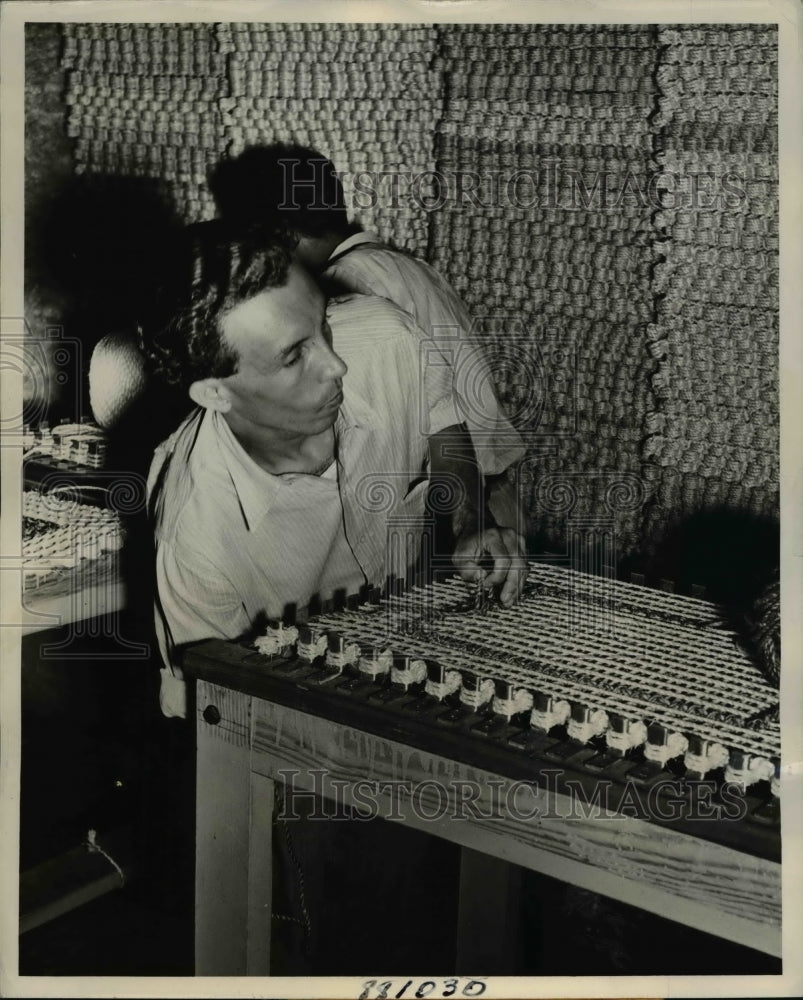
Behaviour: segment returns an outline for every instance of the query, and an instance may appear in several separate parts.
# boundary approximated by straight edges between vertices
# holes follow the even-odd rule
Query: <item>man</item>
[[[277,143],[269,146],[249,148],[236,158],[220,162],[209,180],[221,217],[242,225],[257,223],[286,229],[295,244],[295,257],[323,282],[330,294],[353,292],[384,297],[410,314],[430,339],[451,374],[458,413],[471,436],[473,448],[490,488],[489,505],[497,520],[524,533],[524,519],[504,472],[523,457],[523,444],[496,399],[491,371],[481,346],[472,333],[472,320],[463,302],[442,276],[424,261],[383,244],[375,234],[365,232],[348,218],[343,187],[333,163],[316,151],[302,146]]]
[[[455,496],[451,519],[455,540],[453,558],[463,577],[498,589],[502,603],[515,602],[525,579],[522,542],[514,529],[497,527],[484,508],[482,483],[476,467],[454,443],[464,440],[450,374],[442,365],[425,364],[427,340],[409,316],[384,300],[360,295],[328,304],[319,288],[279,236],[247,235],[215,222],[197,228],[173,319],[144,336],[144,348],[159,375],[186,388],[197,408],[155,454],[148,482],[156,535],[157,627],[163,659],[161,703],[165,715],[185,715],[184,688],[175,653],[186,643],[210,637],[236,638],[267,617],[302,616],[317,602],[383,585],[389,575],[405,577],[416,554],[401,552],[399,563],[388,564],[388,537],[396,519],[425,526],[425,493],[435,479],[444,482]]]

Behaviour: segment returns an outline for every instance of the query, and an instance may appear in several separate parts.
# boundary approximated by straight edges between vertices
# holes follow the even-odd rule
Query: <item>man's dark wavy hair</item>
[[[249,147],[238,156],[220,161],[210,174],[209,182],[220,217],[236,224],[257,223],[271,227],[281,226],[298,234],[315,237],[343,230],[349,225],[343,188],[333,163],[316,150],[296,144],[275,143],[270,145]]]
[[[141,347],[154,373],[172,385],[188,388],[195,381],[210,377],[224,378],[236,372],[239,359],[222,337],[221,321],[231,309],[267,289],[280,287],[286,284],[293,246],[286,234],[259,227],[241,228],[215,220],[186,227],[179,242],[173,272],[162,286],[149,315],[143,318],[140,328]]]

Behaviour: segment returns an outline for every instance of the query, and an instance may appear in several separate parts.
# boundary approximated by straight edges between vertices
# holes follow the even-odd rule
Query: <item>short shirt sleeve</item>
[[[200,554],[182,550],[177,544],[163,544],[158,549],[156,571],[157,578],[156,631],[164,667],[161,672],[162,680],[160,699],[162,710],[166,715],[184,717],[186,713],[186,699],[182,672],[177,662],[180,649],[188,643],[213,638],[228,638],[246,631],[250,623],[245,609],[236,592],[217,568]]]

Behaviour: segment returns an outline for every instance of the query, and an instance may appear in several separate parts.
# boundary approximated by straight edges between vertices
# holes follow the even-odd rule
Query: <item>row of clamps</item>
[[[391,650],[385,646],[350,639],[319,625],[288,626],[276,621],[253,645],[263,654],[282,656],[275,669],[288,675],[304,672],[307,683],[330,684],[343,695],[362,690],[371,702],[396,703],[408,714],[434,715],[436,722],[463,726],[476,735],[501,739],[514,748],[555,760],[570,761],[599,773],[615,765],[629,780],[648,784],[671,772],[693,781],[715,775],[743,792],[761,782],[769,782],[773,799],[779,795],[779,763],[755,753],[733,750],[718,741],[679,731],[656,721],[647,722],[575,700],[562,699],[541,691],[531,691],[507,680],[486,678],[472,671],[447,667],[440,663]]]

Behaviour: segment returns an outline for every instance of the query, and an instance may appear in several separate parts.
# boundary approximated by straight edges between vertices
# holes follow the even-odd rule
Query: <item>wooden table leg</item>
[[[273,781],[250,771],[250,749],[226,741],[215,727],[205,727],[202,723],[198,736],[196,815],[195,946],[195,975],[237,976],[269,974],[272,880],[271,862],[272,848]]]
[[[273,875],[272,866],[272,842],[275,786],[274,781],[252,771],[250,789],[249,850],[248,881],[247,945],[247,974],[265,976],[270,974]]]
[[[487,854],[463,846],[461,853],[456,950],[456,973],[462,975],[515,974],[519,950],[520,872],[516,866]]]
[[[196,803],[195,954],[195,975],[243,975],[246,971],[250,784],[249,747],[231,745],[219,737],[215,729],[202,729],[198,733]]]

